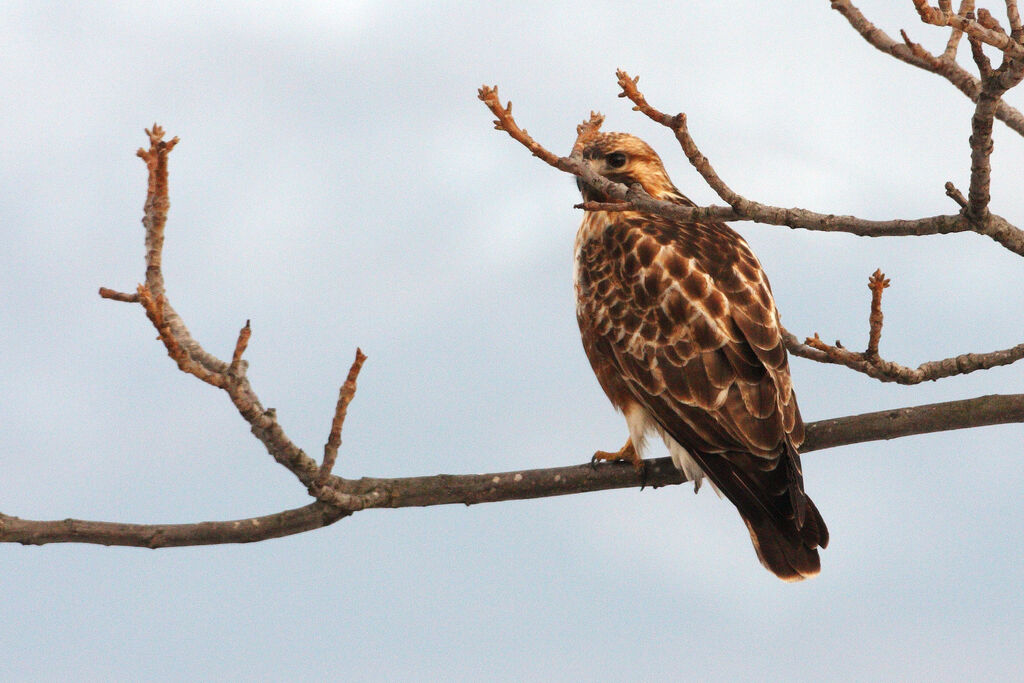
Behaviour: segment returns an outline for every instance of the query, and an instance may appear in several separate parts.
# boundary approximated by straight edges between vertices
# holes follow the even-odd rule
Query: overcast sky
[[[568,152],[578,123],[594,109],[607,113],[606,129],[637,133],[660,151],[677,186],[700,203],[720,203],[687,163],[671,135],[616,98],[615,68],[633,73],[653,106],[687,113],[693,136],[728,184],[751,200],[871,218],[911,218],[954,211],[942,183],[968,184],[971,104],[947,82],[891,59],[867,45],[825,1],[680,3],[675,9],[620,2],[59,3],[5,2],[0,6],[0,230],[1,511],[22,517],[172,523],[260,516],[309,502],[303,487],[269,457],[223,394],[176,370],[139,307],[99,299],[98,286],[130,291],[143,277],[141,213],[147,174],[134,154],[154,120],[182,140],[171,156],[171,208],[164,262],[170,300],[208,351],[229,356],[238,328],[251,318],[250,379],[292,438],[312,456],[322,453],[337,393],[358,344],[369,355],[345,428],[337,472],[348,477],[471,473],[574,464],[621,445],[627,430],[597,385],[578,341],[571,283],[571,246],[581,216],[574,181],[538,161],[493,126],[476,88],[497,83],[523,126],[551,150]],[[759,680],[994,679],[1017,677],[1024,666],[1021,426],[1013,425],[871,443],[806,455],[805,484],[832,531],[818,579],[788,586],[761,568],[735,508],[704,489],[623,490],[536,501],[363,512],[324,530],[253,545],[158,550],[75,545],[3,546],[2,680],[336,679]],[[801,337],[815,332],[858,349],[866,345],[869,273],[880,266],[889,277],[881,354],[906,365],[1021,343],[1024,262],[983,236],[875,239],[739,224],[770,276],[785,326]],[[1022,389],[1024,364],[908,388],[795,358],[793,377],[806,420]],[[1024,140],[996,124],[992,210],[1024,223]],[[901,29],[940,52],[947,34],[920,24],[911,4],[864,0],[862,10],[892,36]]]

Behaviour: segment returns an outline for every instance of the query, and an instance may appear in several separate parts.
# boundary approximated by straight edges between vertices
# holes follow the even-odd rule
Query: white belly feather
[[[637,453],[642,458],[645,447],[647,435],[652,432],[658,433],[664,442],[675,466],[690,480],[694,482],[694,492],[699,491],[705,477],[705,473],[698,463],[694,460],[689,451],[664,431],[645,408],[635,403],[626,408],[624,414],[630,434],[630,438]],[[721,492],[711,483],[712,488],[721,498]]]

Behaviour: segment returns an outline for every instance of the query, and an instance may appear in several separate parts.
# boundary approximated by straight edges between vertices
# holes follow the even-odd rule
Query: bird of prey
[[[624,447],[613,453],[598,451],[594,460],[626,460],[641,470],[645,436],[654,432],[662,437],[675,464],[698,488],[705,477],[738,508],[762,565],[785,581],[798,581],[820,572],[819,548],[827,547],[829,531],[813,502],[805,493],[798,449],[804,438],[804,428],[794,393],[779,318],[767,278],[743,237],[721,222],[681,222],[637,211],[587,210],[576,237],[574,275],[578,320],[584,349],[603,391],[626,419],[629,435]],[[643,141],[629,134],[586,131],[584,126],[576,146],[595,172],[627,187],[638,182],[651,197],[685,206],[696,206],[672,184],[657,153]],[[585,183],[578,182],[585,201],[606,202],[610,200]]]

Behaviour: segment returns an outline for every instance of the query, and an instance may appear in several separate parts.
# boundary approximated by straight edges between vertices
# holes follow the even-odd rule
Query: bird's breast
[[[587,281],[586,272],[588,264],[584,253],[588,251],[588,244],[601,239],[612,221],[608,212],[602,211],[593,212],[589,211],[584,213],[584,217],[576,235],[574,249],[574,287],[577,299],[577,307],[579,307],[584,287]]]

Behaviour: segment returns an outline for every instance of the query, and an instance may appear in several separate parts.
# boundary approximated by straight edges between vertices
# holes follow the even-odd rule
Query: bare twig
[[[139,286],[137,297],[157,331],[169,354],[181,370],[226,391],[238,411],[275,460],[289,469],[307,489],[311,489],[320,470],[319,465],[290,440],[278,422],[274,411],[264,409],[245,374],[242,357],[252,333],[249,321],[240,332],[229,364],[209,353],[192,337],[181,318],[171,306],[166,295],[161,265],[164,236],[169,205],[167,156],[178,142],[178,137],[165,142],[163,129],[155,124],[147,133],[151,144],[148,150],[139,149],[138,156],[145,161],[149,174],[143,221],[146,247],[146,283]],[[356,498],[335,489],[318,496],[322,501],[347,510],[361,509],[377,498],[376,493]]]
[[[916,54],[904,44],[894,40],[871,22],[848,0],[831,0],[831,7],[843,15],[854,29],[872,46],[904,62],[941,76],[947,80],[971,100],[977,102],[981,91],[981,82],[955,61],[955,46],[959,39],[956,27],[942,58],[933,61]],[[1020,111],[1000,100],[996,112],[996,117],[1017,133],[1024,136],[1024,115]],[[960,14],[973,10],[973,2],[962,2]]]
[[[919,44],[912,41],[909,37],[905,30],[901,29],[900,34],[904,43],[911,51],[914,56],[932,65],[933,68],[939,68],[939,59],[933,55]]]
[[[573,208],[588,211],[629,211],[634,209],[631,205],[623,201],[608,202],[590,201],[586,201],[573,205]]]
[[[864,356],[870,359],[878,358],[878,351],[883,321],[883,315],[881,307],[882,291],[890,286],[890,280],[886,278],[879,268],[870,277],[868,286],[872,293],[872,297],[869,318],[869,341]]]
[[[242,357],[246,349],[251,336],[251,326],[248,319],[245,325],[240,331],[237,339],[230,366],[230,374],[235,377],[242,368],[243,361]]]
[[[1024,343],[1007,349],[978,354],[972,353],[924,363],[913,369],[880,358],[872,360],[859,353],[849,351],[840,345],[832,346],[825,343],[816,335],[806,340],[805,345],[786,345],[791,354],[822,362],[839,364],[884,382],[893,382],[905,385],[912,385],[1004,365],[1008,365],[1024,358]],[[824,357],[804,352],[805,347],[824,353]]]
[[[967,200],[962,193],[955,186],[952,182],[946,182],[944,187],[946,192],[946,195],[952,199],[962,208],[966,208],[968,204]]]
[[[577,127],[577,142],[570,157],[561,157],[549,151],[530,137],[515,121],[511,113],[511,101],[503,106],[498,96],[497,86],[482,86],[478,92],[478,97],[491,111],[498,118],[494,121],[495,129],[505,132],[550,166],[579,177],[612,200],[625,200],[631,189],[624,185],[613,182],[596,173],[589,165],[583,162],[579,141],[598,128],[603,118],[600,114],[592,112],[589,120]],[[656,202],[640,189],[639,195]],[[633,194],[637,195],[637,190],[633,190]]]
[[[976,16],[978,23],[985,28],[1006,35],[1004,30],[996,18],[992,15],[988,9],[984,8],[978,8],[976,11]],[[965,15],[964,19],[970,19],[970,15]]]
[[[876,270],[869,280],[868,286],[872,293],[871,307],[869,317],[869,339],[866,351],[862,353],[850,351],[838,341],[833,345],[826,344],[816,333],[802,344],[787,332],[784,337],[788,350],[795,355],[826,363],[840,364],[885,382],[895,382],[909,385],[1008,364],[1024,358],[1024,343],[1008,349],[981,354],[964,354],[960,356],[925,363],[914,369],[884,360],[879,356],[878,349],[883,320],[881,305],[882,291],[891,284],[880,270]]]
[[[155,123],[151,129],[145,129],[150,141],[150,149],[139,148],[136,155],[145,162],[149,173],[147,195],[144,212],[143,224],[146,230],[146,254],[147,270],[154,269],[158,273],[157,282],[150,282],[147,271],[147,282],[156,298],[164,293],[162,277],[158,275],[162,266],[162,252],[164,233],[169,207],[167,157],[180,140],[176,136],[169,141],[163,141],[164,129]]]
[[[968,36],[968,41],[971,48],[971,55],[973,60],[978,68],[982,81],[991,76],[992,72],[991,61],[984,52],[982,42],[978,39],[972,36]]]
[[[642,112],[648,117],[672,130],[688,160],[714,191],[735,210],[742,215],[749,215],[752,203],[736,193],[724,182],[711,165],[709,161],[700,151],[689,133],[685,114],[681,113],[670,116],[659,111],[650,105],[636,86],[640,76],[632,77],[622,69],[616,71],[618,84],[623,91],[618,96],[630,99],[634,104],[634,110]]]
[[[496,116],[494,123],[495,129],[505,132],[525,146],[536,156],[550,165],[573,174],[573,169],[566,166],[561,158],[547,150],[529,136],[526,130],[520,128],[511,115],[512,105],[510,101],[504,107],[500,102],[497,86],[482,86],[478,92],[478,98],[486,104]]]
[[[1007,9],[1007,17],[1011,30],[1011,38],[1020,44],[1024,38],[1024,26],[1022,26],[1021,18],[1017,4],[1017,0],[1005,0]]]
[[[318,488],[324,486],[331,474],[341,442],[340,436],[346,415],[348,406],[354,396],[357,387],[356,381],[361,368],[367,357],[361,350],[357,348],[355,359],[352,364],[346,379],[339,391],[339,396],[329,436],[324,448],[324,457],[314,484]]]
[[[99,295],[103,298],[124,302],[133,303],[139,303],[139,297],[138,293],[127,293],[121,292],[104,287],[99,287]]]
[[[977,231],[987,235],[1015,253],[1024,255],[1024,233],[995,214],[991,214],[983,226],[972,228],[972,223],[964,216],[957,214],[936,216],[912,220],[896,219],[884,221],[867,220],[852,216],[818,213],[804,209],[774,207],[747,200],[734,194],[719,178],[718,188],[744,208],[741,212],[734,206],[687,207],[650,197],[638,185],[630,188],[599,175],[579,157],[557,157],[534,140],[517,133],[514,138],[551,166],[581,178],[611,200],[627,202],[629,206],[617,207],[613,210],[633,210],[652,213],[683,222],[707,220],[744,220],[799,229],[830,232],[841,232],[870,237],[917,236]],[[498,101],[495,88],[481,88],[481,98],[496,115],[501,112],[499,122],[512,123],[511,113]],[[695,155],[700,167],[711,176],[714,172],[704,157]],[[518,126],[509,126],[518,131]]]
[[[944,51],[941,58],[950,61],[954,60],[956,56],[959,43],[963,35],[963,31],[957,28],[953,28]],[[962,0],[958,15],[965,16],[967,12],[973,11],[974,5],[974,0]]]
[[[201,364],[194,361],[184,350],[178,342],[166,320],[164,312],[167,306],[166,297],[162,294],[154,298],[148,286],[139,285],[138,290],[139,299],[148,317],[158,332],[158,337],[163,343],[169,355],[177,364],[180,370],[192,375],[205,382],[222,389],[228,389],[228,382],[226,376],[220,373],[212,372]]]
[[[943,27],[947,26],[961,30],[971,38],[992,46],[1000,50],[1009,56],[1017,59],[1024,58],[1024,47],[1005,32],[986,10],[979,10],[979,19],[973,19],[955,13],[930,6],[926,0],[912,0],[923,22],[933,25]]]

